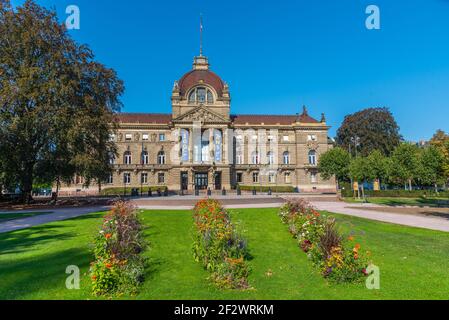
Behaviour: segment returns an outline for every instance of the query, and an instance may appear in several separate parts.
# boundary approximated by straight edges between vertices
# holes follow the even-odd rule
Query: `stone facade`
[[[320,121],[310,117],[306,108],[299,115],[231,115],[231,97],[228,85],[209,69],[208,59],[202,55],[194,59],[193,70],[175,82],[172,93],[172,114],[127,114],[123,113],[118,115],[118,132],[111,138],[116,140],[119,155],[113,160],[114,171],[109,181],[104,184],[103,188],[139,188],[147,186],[166,186],[172,191],[200,189],[234,189],[237,184],[248,186],[289,186],[298,188],[300,192],[335,192],[335,180],[327,181],[322,180],[317,170],[318,157],[332,147],[328,137],[329,128],[323,114]],[[75,184],[71,188],[82,189],[82,179],[75,179]],[[92,190],[98,189],[93,185]]]

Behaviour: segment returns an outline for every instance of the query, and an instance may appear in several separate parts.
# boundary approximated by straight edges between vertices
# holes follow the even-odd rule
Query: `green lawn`
[[[36,216],[49,214],[49,212],[40,212],[36,213],[8,213],[0,214],[0,223],[3,222],[19,219],[32,217]]]
[[[370,221],[353,217],[336,216],[343,231],[353,233],[363,246],[372,251],[374,262],[381,268],[381,291],[368,291],[363,284],[343,285],[330,285],[315,271],[305,254],[301,252],[278,217],[276,209],[232,210],[233,221],[239,221],[249,244],[252,272],[249,280],[254,289],[247,291],[219,291],[207,282],[208,273],[193,261],[191,250],[191,238],[192,222],[191,213],[187,211],[147,211],[142,214],[149,229],[145,230],[152,247],[147,253],[150,259],[146,280],[137,299],[354,299],[449,299],[449,281],[447,265],[449,258],[449,234]],[[92,299],[87,272],[91,258],[89,248],[93,235],[101,221],[101,214],[94,214],[78,218],[0,235],[0,299]],[[81,291],[70,291],[65,288],[65,270],[68,265],[78,265],[82,271]],[[274,274],[270,277],[266,275],[269,269]]]
[[[366,202],[376,204],[390,206],[421,206],[438,207],[438,201],[449,201],[449,199],[445,198],[407,198],[385,197],[367,197]],[[366,201],[357,199],[351,198],[344,198],[344,201],[350,203],[364,203]]]

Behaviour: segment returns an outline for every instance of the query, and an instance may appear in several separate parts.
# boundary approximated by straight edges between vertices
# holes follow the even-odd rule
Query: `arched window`
[[[287,151],[283,153],[283,162],[285,165],[289,165],[290,163],[290,153]]]
[[[189,95],[188,102],[193,104],[194,103],[202,103],[213,104],[214,102],[214,96],[211,90],[205,87],[198,87],[194,89],[193,89]]]
[[[132,156],[130,151],[126,151],[124,154],[124,164],[127,165],[131,165],[132,163]]]
[[[158,154],[157,161],[158,159],[158,164],[160,165],[164,165],[166,162],[166,156],[164,151],[160,151]]]
[[[311,150],[308,155],[309,159],[309,164],[312,165],[316,165],[317,163],[317,159],[316,152],[315,150]]]
[[[149,155],[147,151],[143,151],[142,154],[142,158],[141,160],[143,165],[148,165],[149,163]]]
[[[189,103],[195,103],[196,101],[196,90],[194,90],[190,93],[189,98]]]
[[[209,104],[213,104],[214,102],[214,100],[212,92],[209,89],[207,92],[207,103]]]
[[[273,165],[274,163],[274,153],[270,151],[271,152],[268,152],[267,156],[267,160],[269,165]]]
[[[252,161],[252,164],[260,164],[260,158],[259,153],[255,151],[256,152],[253,152],[251,157]]]

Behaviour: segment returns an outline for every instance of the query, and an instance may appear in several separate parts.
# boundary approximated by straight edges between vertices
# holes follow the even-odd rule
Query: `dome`
[[[224,83],[220,77],[213,72],[208,69],[209,65],[206,57],[196,57],[193,70],[184,75],[179,82],[179,87],[181,96],[185,96],[189,90],[195,86],[203,84],[208,85],[214,89],[219,97],[223,96]]]

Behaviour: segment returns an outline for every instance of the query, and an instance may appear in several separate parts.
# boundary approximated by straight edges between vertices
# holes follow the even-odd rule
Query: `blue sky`
[[[199,13],[204,15],[204,50],[214,70],[231,86],[233,113],[257,113],[296,114],[306,104],[311,114],[318,118],[323,111],[333,128],[331,132],[332,137],[346,115],[367,107],[386,106],[391,109],[401,128],[401,132],[407,140],[429,139],[438,128],[449,132],[449,0],[382,0],[360,1],[355,0],[325,1],[280,0],[276,1],[252,0],[214,0],[164,1],[142,0],[119,1],[97,0],[37,0],[42,5],[55,8],[62,21],[66,19],[65,8],[73,4],[79,6],[81,13],[81,30],[69,31],[77,41],[88,44],[94,51],[98,60],[115,69],[125,82],[126,92],[122,99],[125,112],[171,112],[170,97],[173,82],[191,69],[193,58],[199,51]],[[381,16],[381,30],[369,30],[365,29],[366,7],[371,4],[379,5]],[[13,0],[14,5],[24,1]]]

